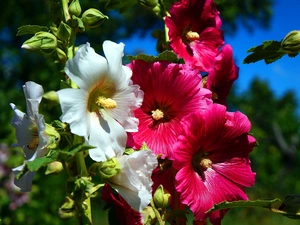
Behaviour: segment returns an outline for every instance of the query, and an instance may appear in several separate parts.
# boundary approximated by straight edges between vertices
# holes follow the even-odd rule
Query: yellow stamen
[[[107,109],[112,109],[117,107],[117,105],[116,101],[112,100],[114,99],[103,97],[104,96],[99,96],[96,100],[96,104],[100,107]]]
[[[197,32],[190,31],[186,33],[186,38],[191,42],[197,40],[199,40],[200,36]]]
[[[152,118],[155,120],[159,120],[163,118],[164,116],[164,114],[161,110],[157,109],[150,112],[152,112]]]
[[[207,82],[207,75],[206,77],[202,78],[202,86],[200,87],[205,87],[205,86]]]
[[[204,168],[205,170],[212,167],[212,161],[210,159],[206,158],[202,158],[200,162],[200,166]]]
[[[28,149],[32,150],[36,150],[38,146],[39,142],[39,138],[37,136],[33,136],[33,137],[30,143],[27,145]]]
[[[213,100],[217,100],[218,98],[218,96],[216,92],[212,92],[212,98]]]

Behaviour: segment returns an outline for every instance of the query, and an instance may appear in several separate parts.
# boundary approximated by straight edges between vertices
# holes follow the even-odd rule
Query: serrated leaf
[[[272,63],[273,62],[279,59],[286,54],[287,54],[287,52],[281,48],[281,43],[282,42],[270,40],[272,41],[264,41],[261,45],[250,48],[247,52],[253,52],[244,59],[243,63],[247,64],[256,62],[260,60],[264,60],[266,64]]]
[[[281,201],[280,199],[276,198],[275,199],[267,200],[260,200],[260,199],[252,201],[242,201],[244,200],[229,202],[224,202],[217,204],[216,204],[209,210],[205,213],[209,213],[218,210],[233,208],[242,207],[256,207],[271,208],[271,205],[274,203]]]
[[[130,61],[137,60],[142,60],[148,62],[166,61],[172,62],[175,63],[184,63],[183,59],[182,58],[178,58],[176,54],[174,52],[167,50],[161,53],[157,56],[151,56],[143,53],[136,56],[128,56],[128,58]]]
[[[33,25],[26,25],[19,27],[16,36],[18,36],[30,34],[34,34],[41,31],[48,32],[49,30],[49,28],[45,26]]]
[[[49,156],[38,158],[37,158],[32,161],[28,161],[25,165],[25,167],[27,167],[29,171],[36,171],[40,169],[41,167],[46,166],[50,163],[56,161],[58,154],[59,153],[55,152]]]

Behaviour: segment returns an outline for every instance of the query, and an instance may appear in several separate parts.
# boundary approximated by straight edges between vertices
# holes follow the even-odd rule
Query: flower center
[[[212,167],[212,162],[208,157],[208,153],[202,153],[200,152],[193,156],[192,160],[192,164],[193,168],[198,174],[202,176],[203,171],[207,170],[207,169]]]
[[[197,32],[189,31],[186,33],[186,36],[187,40],[191,42],[197,40],[199,40],[200,36]]]
[[[28,145],[27,146],[29,150],[36,150],[38,146],[39,142],[39,140],[38,136],[36,136],[34,135],[32,139]]]
[[[111,109],[116,108],[116,105],[117,107],[116,101],[112,100],[114,99],[103,97],[105,96],[99,96],[96,100],[96,104],[100,107],[106,109]]]
[[[217,100],[218,98],[218,94],[216,92],[212,91],[212,98],[213,100]]]
[[[154,120],[159,120],[163,118],[164,116],[164,114],[161,110],[157,109],[150,112],[152,112],[152,115],[151,115]]]

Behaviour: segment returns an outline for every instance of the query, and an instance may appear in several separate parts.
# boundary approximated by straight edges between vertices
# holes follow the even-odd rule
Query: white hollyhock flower
[[[47,150],[48,136],[45,132],[46,127],[43,115],[38,113],[38,108],[42,98],[43,93],[43,89],[41,85],[35,83],[30,81],[31,82],[26,82],[23,88],[26,101],[27,114],[19,110],[14,104],[10,104],[14,111],[14,115],[11,121],[11,123],[15,129],[18,143],[17,143],[12,146],[17,147],[22,147],[24,151],[25,161],[31,161],[36,158],[43,157]],[[29,171],[19,179],[15,179],[15,185],[21,188],[21,191],[30,191],[32,182],[35,172],[31,172]],[[24,164],[12,170],[15,175],[22,171]]]
[[[140,212],[149,204],[152,197],[152,188],[153,182],[151,178],[152,172],[158,165],[156,155],[152,151],[148,150],[140,150],[133,153],[129,155],[123,155],[117,158],[121,167],[121,171],[116,175],[108,179],[110,184],[127,202],[131,207]]]
[[[97,147],[89,151],[90,157],[94,160],[100,162],[123,154],[125,148],[127,136],[125,131],[132,132],[137,131],[138,119],[134,117],[133,110],[141,106],[143,98],[143,94],[138,85],[133,85],[131,79],[132,72],[129,68],[122,65],[122,60],[124,43],[117,44],[106,40],[103,44],[103,48],[106,58],[95,53],[94,49],[90,47],[89,43],[80,46],[74,57],[66,62],[65,73],[78,85],[79,89],[64,89],[57,92],[60,102],[62,110],[62,116],[59,118],[70,125],[71,132],[84,137],[88,144]]]

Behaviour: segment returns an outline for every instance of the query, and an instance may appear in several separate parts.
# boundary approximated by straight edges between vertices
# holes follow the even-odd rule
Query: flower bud
[[[81,8],[79,0],[73,0],[69,6],[69,13],[72,15],[79,16],[81,13]]]
[[[74,200],[70,199],[72,198],[66,197],[63,202],[62,201],[60,208],[59,206],[58,214],[60,218],[65,220],[68,219],[72,218],[74,216],[73,212],[75,209],[75,204]]]
[[[290,214],[290,215],[285,215],[288,217],[294,219],[299,219],[299,215],[292,215],[291,214],[295,214],[300,212],[300,195],[295,194],[286,196],[283,202],[278,209],[284,211],[288,214]]]
[[[47,106],[48,104],[50,108],[56,105],[59,105],[59,101],[58,96],[55,91],[50,91],[48,92],[47,92],[43,94],[43,98],[46,100]]]
[[[68,58],[65,52],[59,48],[57,48],[56,51],[57,56],[60,62],[64,64],[66,63],[64,62],[66,62]]]
[[[72,30],[70,26],[63,22],[61,22],[58,28],[57,32],[56,36],[57,34],[58,39],[63,40],[61,41],[66,41],[70,38],[71,34],[71,30]]]
[[[121,167],[117,158],[115,157],[101,163],[99,170],[99,172],[102,178],[107,179],[108,179],[114,176],[120,172],[121,168]]]
[[[40,31],[41,32],[37,32],[34,36],[23,43],[22,48],[31,51],[38,53],[43,53],[41,54],[49,55],[53,53],[53,52],[57,47],[57,41],[56,37],[52,34],[48,32]]]
[[[52,174],[56,174],[60,173],[63,169],[63,167],[62,163],[58,161],[54,161],[54,162],[48,164],[47,167],[45,174],[47,175]]]
[[[289,32],[282,41],[281,44],[282,49],[283,49],[291,53],[296,53],[300,52],[300,30],[294,30],[290,32]]]
[[[169,206],[171,199],[171,195],[168,191],[164,189],[162,185],[160,185],[156,190],[153,196],[153,200],[156,206],[156,207],[161,208],[165,208]]]
[[[154,211],[152,207],[151,206],[147,206],[147,207],[143,209],[141,213],[142,213],[144,220],[144,224],[147,225],[155,224],[156,220],[156,216]]]
[[[85,27],[90,28],[95,28],[101,25],[108,17],[103,14],[98,10],[93,8],[92,8],[85,11],[82,16],[82,20],[85,26]]]

